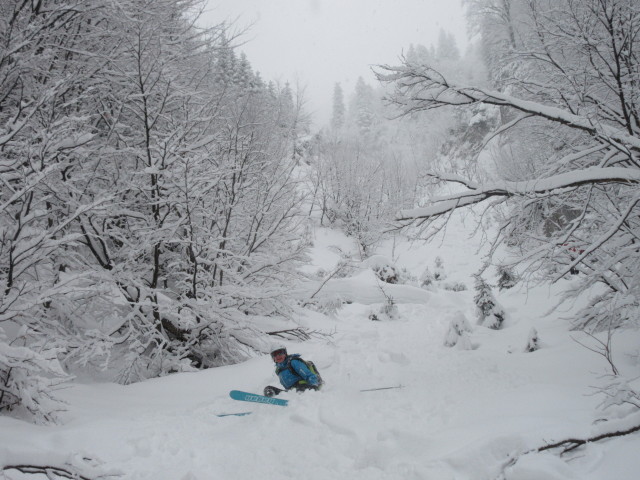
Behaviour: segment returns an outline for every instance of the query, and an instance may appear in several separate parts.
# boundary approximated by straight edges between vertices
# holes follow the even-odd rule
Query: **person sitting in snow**
[[[297,354],[289,355],[285,347],[281,346],[276,346],[270,353],[275,365],[277,374],[284,390],[276,387],[270,386],[265,387],[264,391],[264,395],[270,397],[278,394],[286,390],[294,389],[298,392],[309,390],[318,390],[323,383],[312,362],[306,362]]]

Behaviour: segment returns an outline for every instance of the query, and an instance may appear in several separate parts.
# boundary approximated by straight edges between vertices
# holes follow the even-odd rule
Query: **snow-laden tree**
[[[344,124],[346,109],[345,107],[343,90],[340,83],[335,83],[333,93],[332,113],[331,122],[331,127],[334,132],[339,132]]]
[[[419,281],[420,287],[425,288],[423,287],[428,287],[432,285],[435,279],[434,275],[429,268],[430,267],[426,267],[420,276]]]
[[[443,259],[439,256],[437,256],[434,261],[433,277],[435,281],[442,281],[448,277],[444,268],[444,264]]]
[[[476,293],[474,297],[474,303],[476,306],[477,323],[483,325],[489,328],[497,330],[501,328],[506,316],[504,310],[494,296],[490,285],[483,279],[481,275],[475,275],[475,281],[474,288]]]
[[[521,11],[525,8],[526,1],[518,0],[464,0],[469,28],[471,33],[478,36],[482,54],[488,69],[488,73],[495,86],[504,87],[509,78],[508,70],[509,56],[520,44],[519,31]]]
[[[161,1],[146,5],[135,2],[119,2],[107,28],[121,39],[118,55],[110,59],[101,101],[110,110],[105,142],[112,161],[97,164],[104,188],[118,196],[110,208],[82,216],[83,242],[93,261],[87,267],[99,268],[108,276],[116,303],[120,303],[119,322],[111,332],[125,352],[118,356],[124,382],[186,368],[215,366],[240,360],[259,345],[259,332],[246,321],[252,315],[288,314],[287,294],[305,245],[297,237],[299,195],[293,174],[295,162],[290,150],[297,117],[289,85],[269,91],[258,83],[245,57],[236,58],[223,29],[199,30],[189,14],[200,2]]]
[[[375,104],[377,100],[372,87],[366,83],[362,77],[359,77],[356,83],[349,110],[349,114],[352,124],[357,130],[360,136],[367,138],[373,132],[376,121]]]
[[[321,221],[338,222],[348,234],[357,240],[364,256],[371,254],[396,210],[411,205],[427,186],[418,173],[418,168],[425,165],[433,165],[456,146],[446,142],[449,130],[455,127],[472,137],[477,136],[484,119],[483,115],[476,115],[473,121],[461,115],[442,112],[414,115],[399,122],[389,120],[399,114],[397,109],[384,103],[382,90],[368,85],[364,78],[359,78],[352,92],[347,92],[348,108],[345,115],[342,89],[336,84],[333,97],[334,115],[330,128],[317,135],[311,143],[312,149],[310,156],[310,189],[313,193],[313,204],[320,212]],[[420,45],[410,45],[408,52],[409,57],[422,60],[431,59],[447,71],[453,72],[458,76],[471,75],[474,79],[482,75],[477,62],[471,60],[472,55],[460,60],[454,38],[444,31],[438,50]]]
[[[380,95],[360,77],[348,104],[350,108],[344,118],[344,124],[339,131],[333,128],[328,132],[322,131],[310,142],[309,163],[309,179],[310,189],[313,193],[313,204],[311,211],[318,209],[321,221],[340,225],[346,233],[357,241],[363,257],[369,256],[373,251],[394,211],[411,204],[415,196],[416,176],[408,155],[401,154],[394,147],[395,140],[387,133]]]
[[[529,333],[526,345],[524,351],[529,353],[536,351],[540,348],[540,342],[538,333],[536,329],[532,327]]]
[[[518,21],[511,23],[517,48],[501,53],[505,81],[492,88],[454,83],[430,66],[406,61],[400,67],[383,67],[380,78],[395,85],[394,102],[408,114],[448,106],[472,108],[479,104],[500,107],[503,123],[483,142],[493,144],[498,154],[497,171],[463,175],[437,171],[426,172],[434,179],[463,186],[456,193],[432,198],[427,207],[402,211],[397,220],[432,225],[454,209],[482,203],[504,215],[497,240],[522,247],[522,258],[532,271],[546,272],[546,277],[556,281],[575,269],[580,272],[580,284],[571,294],[578,294],[597,284],[602,293],[580,316],[579,326],[598,329],[624,324],[637,318],[640,293],[638,234],[640,163],[640,65],[637,54],[640,43],[640,5],[632,0],[531,0],[519,2],[507,2],[513,15],[517,3]]]
[[[453,62],[460,59],[460,54],[455,38],[451,33],[441,29],[439,34],[437,47],[436,52],[439,59]]]
[[[212,63],[209,44],[215,41],[214,32],[199,31],[187,17],[198,3],[160,1],[151,3],[121,2],[105,11],[105,18],[93,28],[105,34],[108,43],[115,46],[113,53],[104,59],[100,78],[101,88],[95,94],[95,106],[99,121],[96,126],[102,145],[75,175],[88,171],[95,172],[94,178],[86,177],[86,185],[71,195],[73,204],[91,203],[108,191],[113,198],[107,208],[90,211],[80,217],[76,225],[84,250],[82,270],[92,272],[113,305],[100,330],[122,349],[113,358],[122,363],[123,381],[131,381],[146,376],[178,369],[187,364],[184,345],[189,342],[175,317],[176,304],[181,294],[173,290],[183,270],[175,265],[180,252],[176,246],[183,221],[180,206],[184,199],[179,189],[183,163],[199,161],[214,138],[206,131],[213,126],[214,99],[201,93]],[[97,309],[96,302],[78,302],[83,309],[78,316],[93,314]],[[82,358],[87,352],[72,352]]]
[[[21,343],[22,338],[16,339],[10,343],[0,329],[0,412],[6,410],[12,410],[29,415],[38,423],[47,423],[57,420],[57,413],[63,409],[64,405],[53,393],[56,386],[68,380],[68,375],[64,372],[56,355],[56,350],[49,349],[39,352],[24,346],[16,346],[15,343]]]
[[[268,87],[252,70],[247,58],[236,56],[223,26],[201,29],[196,22],[203,3],[198,0],[176,1],[66,2],[48,0],[37,2],[7,2],[0,4],[0,183],[0,327],[2,408],[18,403],[36,415],[41,415],[28,405],[33,391],[46,400],[41,378],[52,377],[56,361],[94,368],[117,367],[124,383],[171,371],[232,363],[259,349],[261,331],[255,317],[290,314],[289,294],[307,243],[299,235],[301,190],[297,188],[295,143],[304,130],[303,101],[288,88]],[[33,360],[28,369],[15,369],[16,359]]]
[[[3,353],[0,369],[3,387],[0,407],[25,408],[39,420],[51,419],[53,397],[48,388],[58,373],[55,365],[65,345],[78,340],[66,317],[59,317],[56,302],[66,298],[84,299],[99,295],[90,272],[74,269],[83,261],[77,250],[80,235],[74,226],[80,217],[90,211],[102,208],[113,199],[111,192],[104,191],[85,202],[73,202],[71,192],[78,193],[91,181],[97,181],[92,170],[84,171],[82,166],[98,152],[100,141],[96,131],[95,96],[100,87],[99,74],[114,45],[94,26],[100,22],[104,14],[102,2],[84,1],[61,2],[52,0],[36,2],[4,2],[0,4],[0,212],[0,347]]]

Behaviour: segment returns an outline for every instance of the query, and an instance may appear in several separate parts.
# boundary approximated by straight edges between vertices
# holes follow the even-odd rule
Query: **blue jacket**
[[[300,359],[298,354],[288,355],[284,361],[276,364],[276,372],[283,387],[288,390],[300,381],[313,386],[319,386],[319,379],[315,374],[311,372],[304,362]]]

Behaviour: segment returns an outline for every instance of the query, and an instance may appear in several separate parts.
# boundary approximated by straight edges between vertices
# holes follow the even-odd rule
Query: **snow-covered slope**
[[[368,316],[386,301],[371,270],[361,269],[351,278],[337,278],[326,284],[323,294],[340,295],[349,301],[332,317],[306,310],[299,323],[334,334],[302,343],[288,343],[290,353],[300,353],[317,364],[327,384],[321,392],[283,394],[291,401],[288,407],[241,403],[227,397],[232,388],[260,393],[266,384],[278,384],[268,355],[244,363],[196,373],[183,373],[128,386],[109,384],[77,384],[59,393],[69,403],[60,426],[34,426],[8,417],[0,417],[0,465],[24,463],[41,464],[84,463],[85,471],[113,471],[128,479],[171,480],[248,479],[415,479],[452,480],[504,478],[511,480],[571,479],[592,480],[633,480],[640,471],[640,434],[594,443],[561,458],[556,451],[524,455],[511,466],[509,461],[524,451],[567,438],[585,438],[640,423],[640,415],[622,407],[609,413],[596,409],[602,400],[591,387],[606,383],[607,362],[575,341],[590,342],[584,334],[570,332],[558,313],[544,317],[556,291],[543,287],[502,292],[498,297],[509,315],[504,330],[494,331],[475,324],[471,275],[481,263],[475,248],[462,232],[435,246],[386,245],[380,252],[417,277],[440,256],[449,279],[467,284],[467,291],[454,292],[435,287],[428,291],[415,286],[383,285],[385,292],[393,298],[399,310],[393,320],[371,321]],[[309,272],[321,268],[329,272],[340,258],[329,247],[335,244],[348,251],[349,241],[332,231],[318,229]],[[622,339],[614,338],[615,361],[627,377],[638,376],[638,332],[627,332]],[[471,351],[442,346],[451,318],[463,314],[473,326]],[[533,353],[523,352],[531,326],[538,330],[543,348]],[[105,462],[99,469],[82,461],[82,455]],[[6,479],[32,478],[7,469]],[[252,415],[220,417],[216,414],[252,411]],[[398,388],[366,392],[361,389],[402,386]]]

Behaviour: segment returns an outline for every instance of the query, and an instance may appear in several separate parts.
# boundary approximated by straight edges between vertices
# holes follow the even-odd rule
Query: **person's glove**
[[[268,397],[272,397],[278,394],[278,389],[275,389],[277,388],[270,386],[268,386],[264,388],[264,395]]]

